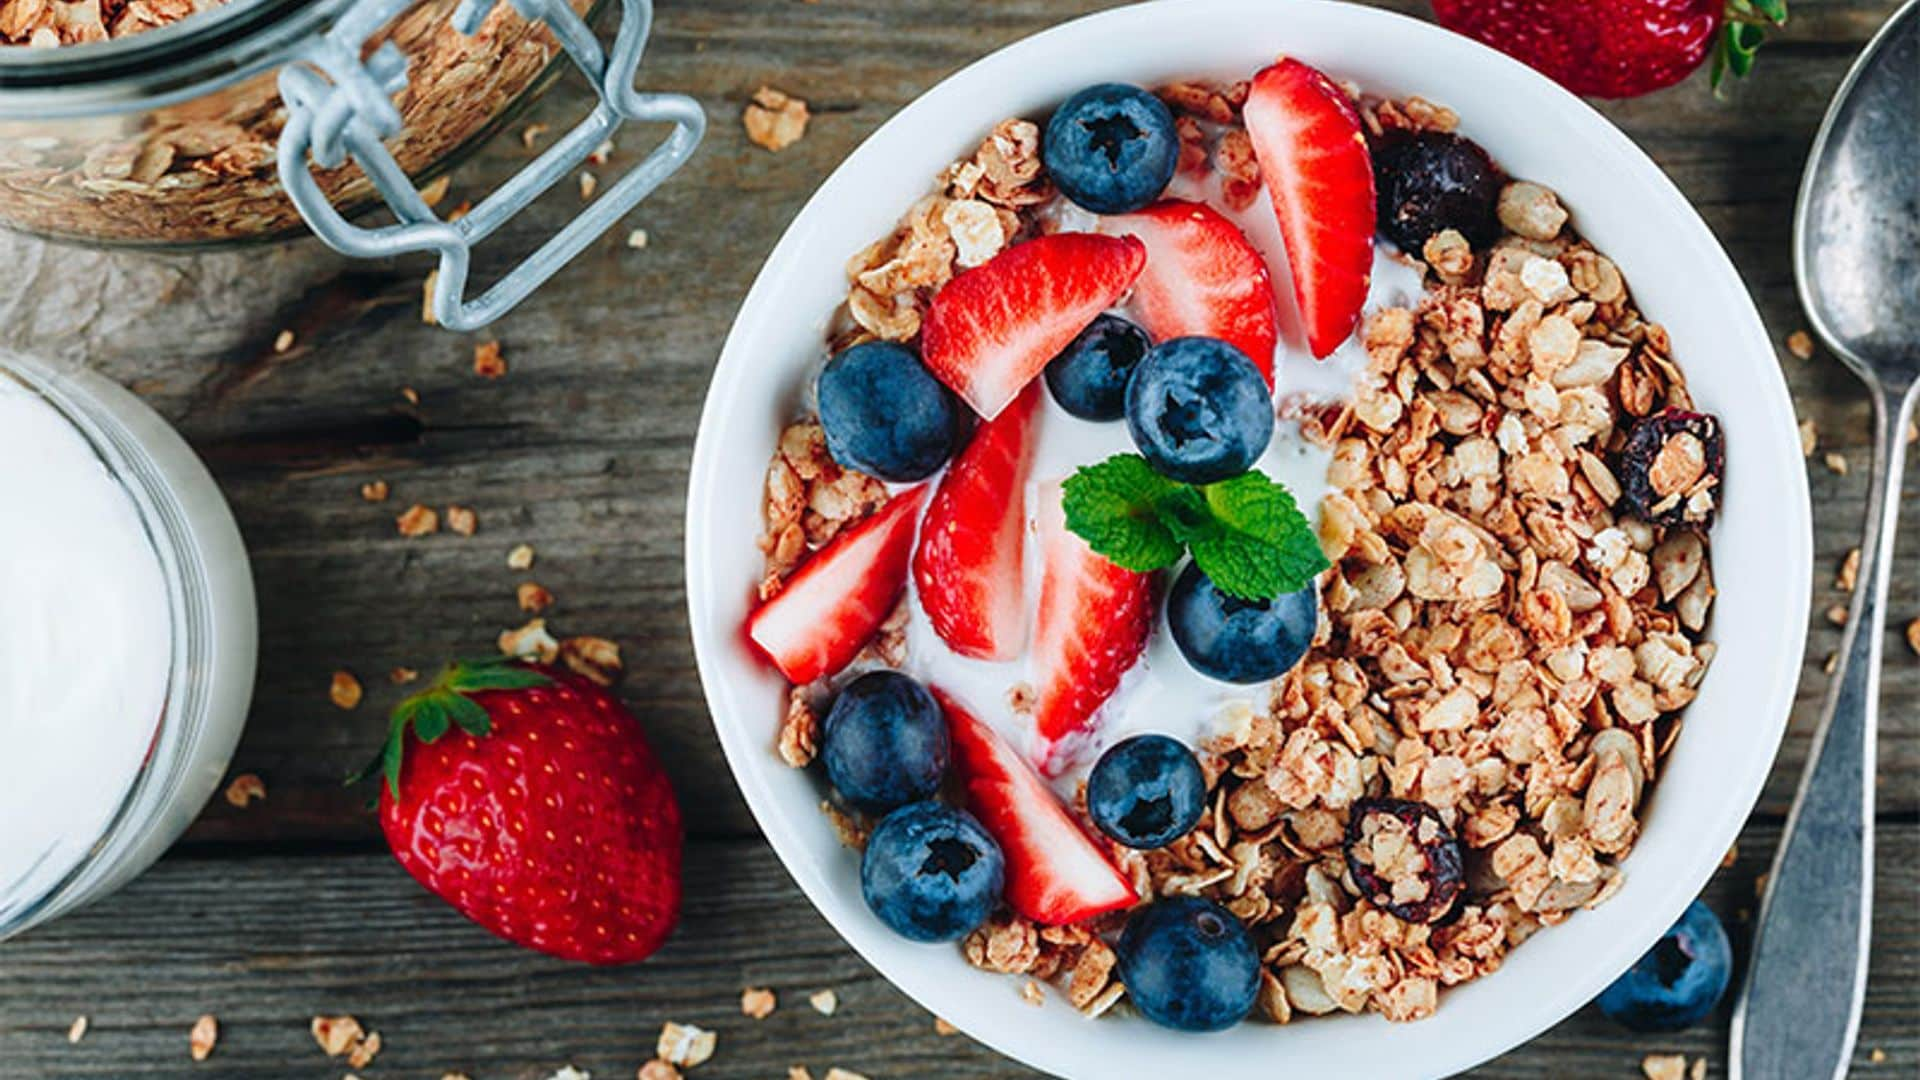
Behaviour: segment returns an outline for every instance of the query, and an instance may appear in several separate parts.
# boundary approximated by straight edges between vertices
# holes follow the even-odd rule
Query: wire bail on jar
[[[485,326],[519,303],[608,229],[684,164],[705,134],[706,116],[697,101],[682,94],[639,93],[632,85],[651,27],[652,0],[624,0],[611,52],[603,50],[588,24],[563,0],[510,0],[518,14],[549,26],[568,56],[594,87],[599,101],[584,120],[455,222],[439,219],[382,141],[400,131],[402,120],[391,99],[406,83],[406,59],[390,41],[361,62],[365,41],[409,5],[412,0],[357,0],[334,26],[302,51],[299,61],[280,70],[279,85],[289,115],[276,151],[281,184],[316,235],[336,251],[357,258],[383,258],[410,252],[437,252],[440,264],[433,280],[431,308],[436,323],[457,331]],[[465,297],[472,248],[573,172],[626,121],[672,123],[673,131],[641,161],[485,292],[472,300]],[[324,195],[306,159],[326,169],[355,159],[398,220],[395,224],[368,228],[349,223]],[[454,28],[467,36],[477,32],[496,0],[462,0],[453,17]]]

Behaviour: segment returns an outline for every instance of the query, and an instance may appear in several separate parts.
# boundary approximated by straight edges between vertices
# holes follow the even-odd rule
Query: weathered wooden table
[[[420,323],[420,267],[348,267],[312,243],[186,259],[93,253],[0,239],[10,274],[0,344],[78,355],[131,386],[186,431],[224,484],[252,550],[262,606],[262,660],[253,717],[232,769],[264,777],[269,797],[241,811],[216,798],[179,848],[124,893],[0,948],[0,1077],[339,1077],[306,1030],[313,1015],[351,1013],[382,1033],[386,1047],[365,1077],[545,1077],[569,1061],[602,1077],[631,1077],[667,1019],[717,1029],[720,1050],[699,1076],[779,1078],[790,1064],[854,1069],[874,1077],[1024,1075],[1023,1070],[935,1024],[842,944],[790,883],[734,791],[695,679],[681,592],[682,494],[699,405],[728,324],[760,261],[814,186],[868,131],[948,72],[998,46],[1104,3],[1092,0],[663,0],[644,82],[697,94],[714,123],[697,161],[634,216],[651,240],[642,251],[611,235],[489,335],[464,338]],[[643,967],[602,972],[552,961],[488,937],[421,890],[390,860],[360,793],[339,784],[377,742],[395,691],[385,672],[491,648],[497,632],[522,621],[513,588],[528,576],[553,590],[558,630],[616,637],[628,661],[623,694],[649,726],[677,781],[690,830],[686,919],[672,945]],[[1732,253],[1779,341],[1802,325],[1788,262],[1792,199],[1810,137],[1849,60],[1895,4],[1890,0],[1794,0],[1792,27],[1765,51],[1758,78],[1714,102],[1701,79],[1669,93],[1604,107],[1679,182]],[[1876,941],[1857,1074],[1920,1075],[1920,660],[1891,641],[1882,724]],[[1810,647],[1787,745],[1736,854],[1708,892],[1739,941],[1795,785],[1838,633],[1823,613],[1841,599],[1832,578],[1861,521],[1864,480],[1823,466],[1809,462],[1818,526]],[[1484,1076],[1633,1076],[1646,1052],[1683,1051],[1724,1070],[1725,1008],[1705,1027],[1669,1038],[1625,1034],[1589,1009],[1481,1071]],[[1868,401],[1836,362],[1790,358],[1777,357],[1823,447],[1865,463]],[[816,116],[805,140],[777,156],[749,145],[737,120],[744,101],[764,81],[810,99]],[[401,539],[393,515],[412,502],[477,509],[478,535]],[[528,154],[509,136],[457,171],[452,199],[482,192]],[[1900,623],[1920,613],[1920,538],[1902,545],[1892,608]],[[203,1012],[218,1015],[223,1035],[211,1061],[189,1062],[187,1030]],[[567,192],[502,238],[522,251],[573,205]],[[497,335],[512,371],[498,382],[472,375],[472,345]],[[339,667],[358,673],[369,694],[352,712],[328,703],[329,675]],[[581,89],[562,84],[529,117],[563,124],[580,112]],[[740,1015],[740,990],[770,985],[782,1006],[762,1022]],[[506,552],[524,541],[539,551],[530,575],[508,570]],[[829,1019],[805,1003],[821,987],[836,990],[841,1008]],[[393,487],[389,503],[364,503],[358,487],[380,477]],[[79,1015],[92,1023],[78,1046],[66,1034]],[[639,140],[618,150],[610,172],[640,153]],[[488,251],[480,269],[503,267],[510,252]]]

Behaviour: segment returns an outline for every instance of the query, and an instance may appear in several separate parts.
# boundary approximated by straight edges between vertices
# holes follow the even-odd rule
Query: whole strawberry
[[[1684,80],[1713,52],[1712,83],[1717,87],[1724,72],[1743,77],[1750,68],[1767,25],[1781,25],[1788,14],[1783,0],[1433,0],[1439,23],[1518,58],[1578,94],[1611,98],[1638,96]]]
[[[381,761],[380,821],[396,860],[419,882],[482,927],[510,941],[562,958],[600,965],[641,961],[660,946],[676,922],[680,902],[681,818],[672,789],[633,715],[606,689],[567,673],[505,659],[450,663],[429,687],[395,707]]]

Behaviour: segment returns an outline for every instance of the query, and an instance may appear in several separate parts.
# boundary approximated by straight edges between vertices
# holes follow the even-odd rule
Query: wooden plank
[[[696,1075],[712,1080],[780,1077],[789,1064],[842,1065],[881,1080],[908,1076],[997,1077],[1028,1075],[965,1038],[937,1036],[931,1017],[877,977],[805,902],[762,842],[741,840],[701,843],[690,850],[687,919],[668,949],[638,969],[599,970],[559,963],[494,940],[418,889],[386,856],[267,857],[237,860],[172,857],[123,894],[0,948],[0,1075],[37,1078],[334,1076],[306,1032],[315,1014],[351,1013],[382,1033],[386,1048],[367,1076],[435,1077],[456,1068],[478,1079],[543,1078],[569,1060],[603,1078],[631,1077],[664,1021],[694,1022],[719,1032],[718,1053]],[[1909,824],[1882,833],[1877,941],[1860,1054],[1861,1076],[1912,1076],[1920,1066],[1920,907],[1920,827]],[[1681,1052],[1713,1059],[1712,1075],[1724,1075],[1725,1007],[1707,1025],[1685,1034],[1657,1037],[1626,1034],[1589,1009],[1479,1072],[1484,1077],[1633,1076],[1645,1052]],[[1749,829],[1734,865],[1716,877],[1707,898],[1739,932],[1778,829]],[[224,1036],[212,1061],[194,1066],[186,1054],[186,1031],[203,1011],[219,1016]],[[740,1016],[738,994],[749,984],[775,988],[779,1011],[761,1023]],[[805,996],[822,987],[836,990],[842,1007],[830,1020],[809,1009]],[[65,1040],[72,1019],[89,1015],[90,1032],[77,1048]],[[1888,1055],[1882,1066],[1865,1067],[1875,1047]]]

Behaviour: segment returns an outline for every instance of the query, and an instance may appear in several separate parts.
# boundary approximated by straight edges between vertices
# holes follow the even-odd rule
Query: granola
[[[1253,705],[1223,711],[1199,747],[1209,806],[1192,832],[1159,850],[1108,850],[1143,900],[1190,895],[1218,901],[1251,931],[1263,967],[1256,1011],[1276,1023],[1345,1011],[1410,1022],[1434,1014],[1444,989],[1496,972],[1511,948],[1620,890],[1646,800],[1716,651],[1706,634],[1715,591],[1708,540],[1721,470],[1718,426],[1698,413],[1665,329],[1640,315],[1619,267],[1581,236],[1554,190],[1515,178],[1499,189],[1496,240],[1476,246],[1457,230],[1440,230],[1405,260],[1422,279],[1417,297],[1373,307],[1355,336],[1363,352],[1350,398],[1281,397],[1280,414],[1299,438],[1330,455],[1317,532],[1330,567],[1318,581],[1319,629],[1305,658]],[[1009,245],[1062,228],[1031,120],[1001,122],[972,155],[948,168],[894,230],[847,262],[848,296],[827,333],[833,352],[871,340],[916,341],[935,292]],[[762,601],[775,597],[812,554],[886,501],[886,485],[836,465],[814,417],[785,427],[765,478]],[[970,965],[1021,978],[1019,994],[1036,1004],[1046,983],[1086,1014],[1100,1016],[1124,996],[1106,916],[1080,926],[1044,926],[1003,909],[961,942]],[[1157,91],[1176,116],[1181,145],[1176,183],[1202,184],[1231,210],[1255,203],[1261,176],[1240,117],[1248,86],[1181,81]],[[818,752],[824,686],[792,686],[776,750],[789,765],[806,767]],[[1453,132],[1460,117],[1435,102],[1355,97],[1366,129]],[[900,668],[909,658],[898,612],[861,655],[869,663]],[[1457,853],[1449,881],[1430,876],[1441,845]]]

